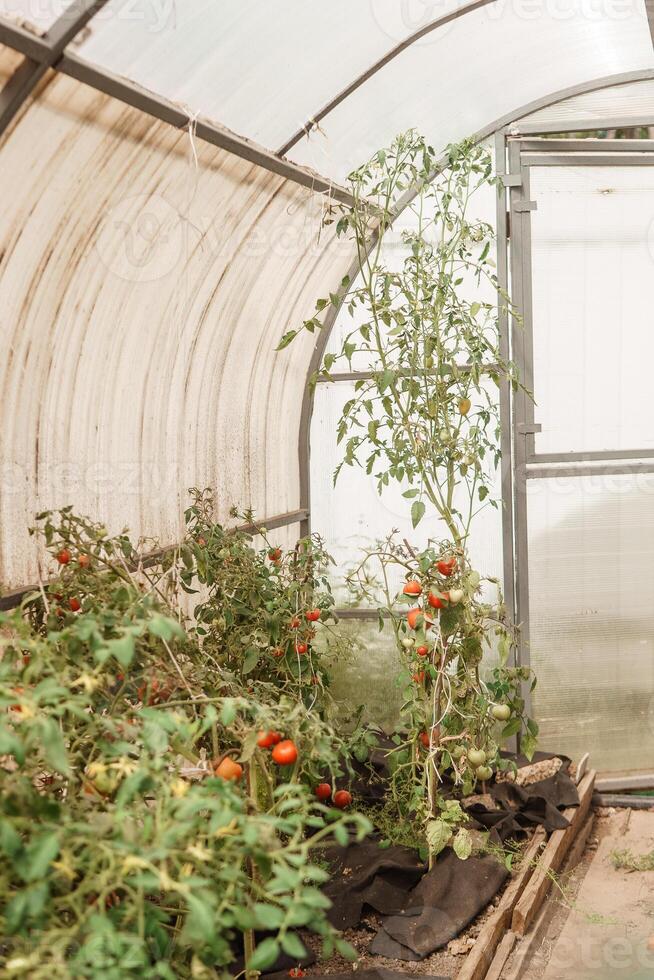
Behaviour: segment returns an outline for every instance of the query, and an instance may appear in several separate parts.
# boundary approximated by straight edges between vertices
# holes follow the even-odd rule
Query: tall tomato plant
[[[365,593],[370,577],[370,563],[374,558],[381,566],[387,606],[403,657],[404,719],[409,735],[398,747],[396,773],[410,778],[406,807],[423,815],[432,854],[449,841],[437,788],[446,770],[467,790],[491,777],[493,768],[504,765],[499,752],[502,740],[526,726],[523,748],[532,752],[538,727],[523,717],[521,686],[529,672],[507,666],[513,635],[500,598],[496,604],[484,601],[481,576],[470,564],[468,545],[473,520],[481,508],[498,503],[492,498],[493,472],[500,460],[497,388],[503,380],[519,386],[514,365],[501,354],[495,294],[500,290],[492,258],[493,226],[473,215],[474,195],[495,181],[490,154],[470,141],[449,147],[444,165],[424,139],[410,130],[349,177],[354,204],[339,207],[337,234],[351,237],[357,249],[359,273],[355,281],[343,280],[341,294],[318,301],[316,315],[302,326],[312,332],[321,327],[320,313],[347,293],[347,308],[355,320],[338,353],[326,353],[317,376],[329,382],[335,367],[350,371],[365,368],[339,418],[337,437],[345,449],[334,479],[344,465],[361,465],[375,478],[380,494],[392,481],[402,485],[414,529],[426,518],[437,521],[440,541],[430,539],[424,551],[390,539],[365,556],[353,578]],[[396,217],[399,198],[414,189],[412,227],[402,233],[403,260],[390,264],[382,245]],[[485,644],[499,647],[499,666],[486,684],[479,672]],[[402,571],[406,583],[398,597],[389,586],[391,566]],[[398,613],[398,600],[412,605],[406,616]],[[279,347],[287,346],[299,331],[286,333]],[[465,839],[458,848],[465,857]]]

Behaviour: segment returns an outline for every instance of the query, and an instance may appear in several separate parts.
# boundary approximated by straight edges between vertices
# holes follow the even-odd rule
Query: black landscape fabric
[[[333,903],[328,917],[339,930],[357,927],[364,910],[373,910],[383,916],[382,925],[370,947],[372,954],[393,958],[418,961],[443,947],[483,911],[502,887],[508,875],[504,865],[491,855],[461,861],[449,847],[439,856],[431,870],[419,859],[417,851],[403,846],[380,847],[378,840],[368,840],[329,850],[332,877],[324,890]],[[490,784],[484,803],[478,799],[466,807],[472,829],[492,830],[491,839],[499,843],[525,835],[526,829],[541,825],[549,832],[569,825],[560,809],[579,804],[576,786],[565,770],[569,760],[564,759],[564,767],[554,776],[528,786],[520,786],[511,782]],[[376,758],[373,790],[368,797],[376,796],[383,781],[383,761]],[[542,754],[537,760],[553,757]]]

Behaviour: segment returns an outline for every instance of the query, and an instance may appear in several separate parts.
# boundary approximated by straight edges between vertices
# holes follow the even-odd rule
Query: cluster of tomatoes
[[[295,743],[289,739],[283,739],[279,733],[270,731],[259,731],[257,741],[257,747],[264,749],[271,749],[271,758],[278,766],[291,766],[297,761],[299,754]],[[214,774],[220,778],[229,781],[237,781],[241,779],[244,771],[243,766],[233,760],[230,756],[227,755],[214,763]]]
[[[315,789],[315,795],[321,802],[326,803],[331,801],[333,806],[339,809],[346,809],[352,802],[352,796],[350,792],[346,790],[339,790],[334,793],[332,798],[332,786],[328,783],[324,782],[317,785]]]
[[[429,591],[426,598],[426,604],[430,609],[439,610],[460,603],[465,595],[462,589],[451,589],[447,591]],[[425,632],[433,626],[433,620],[426,609],[421,606],[415,606],[407,611],[407,625],[412,630],[423,628]],[[458,565],[455,557],[451,556],[440,560],[435,564],[440,575],[445,579],[449,578],[456,572]],[[404,583],[403,591],[404,595],[417,598],[423,594],[423,588],[420,582],[415,579],[411,579]],[[423,643],[414,649],[418,657],[424,658],[430,655],[430,647]],[[418,670],[411,676],[415,683],[424,683],[426,674],[424,670]],[[408,649],[412,649],[415,645],[415,641],[410,637],[403,639],[403,645]]]
[[[62,548],[55,557],[59,565],[66,566],[70,564],[73,559],[71,551],[67,548]],[[92,560],[88,554],[82,553],[77,557],[76,562],[77,566],[83,570],[88,570],[91,566]],[[64,598],[62,594],[55,593],[53,597],[58,604],[54,611],[57,618],[63,618],[66,611],[62,605]],[[78,597],[72,596],[66,602],[69,612],[76,613],[81,610],[81,602]]]
[[[317,607],[307,610],[304,614],[304,619],[308,627],[301,636],[299,632],[302,627],[302,621],[299,615],[293,616],[288,624],[293,636],[292,648],[296,654],[303,656],[309,654],[311,641],[316,637],[315,629],[310,625],[319,621],[321,617],[321,609]],[[272,650],[273,657],[278,658],[283,658],[286,652],[285,647],[278,647]]]

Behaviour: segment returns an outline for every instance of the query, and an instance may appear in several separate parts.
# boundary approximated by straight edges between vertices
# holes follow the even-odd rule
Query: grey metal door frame
[[[507,314],[501,298],[499,319],[502,342],[517,368],[523,389],[508,393],[500,403],[505,456],[503,481],[504,549],[510,551],[510,560],[505,559],[505,590],[515,598],[509,606],[520,628],[516,660],[521,665],[530,665],[529,567],[527,495],[527,481],[558,476],[611,475],[654,472],[654,450],[637,448],[594,452],[537,453],[534,436],[540,429],[534,402],[528,393],[534,391],[533,324],[531,216],[539,205],[530,195],[530,168],[538,166],[654,166],[654,140],[565,140],[512,137],[504,132],[495,138],[498,176],[498,276],[500,288],[509,292],[518,316]],[[653,773],[636,781],[640,785],[654,785]],[[530,699],[527,689],[524,695],[529,709]],[[508,233],[501,234],[504,222]]]

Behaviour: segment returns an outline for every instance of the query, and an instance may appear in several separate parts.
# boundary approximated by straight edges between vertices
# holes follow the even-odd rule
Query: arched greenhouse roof
[[[3,357],[0,369],[2,483],[0,487],[0,583],[17,591],[38,578],[37,556],[26,530],[36,511],[74,501],[80,510],[169,544],[178,539],[187,487],[213,485],[224,511],[234,502],[294,531],[307,516],[306,442],[308,429],[306,383],[316,342],[308,335],[281,353],[274,352],[281,335],[313,313],[316,298],[338,289],[355,257],[321,221],[331,198],[347,200],[346,174],[405,128],[416,127],[438,148],[472,134],[485,137],[530,115],[532,127],[553,125],[558,117],[605,120],[627,111],[654,114],[652,11],[642,0],[559,0],[549,3],[445,0],[416,7],[394,1],[203,0],[0,0],[0,169],[2,174],[0,264]]]

